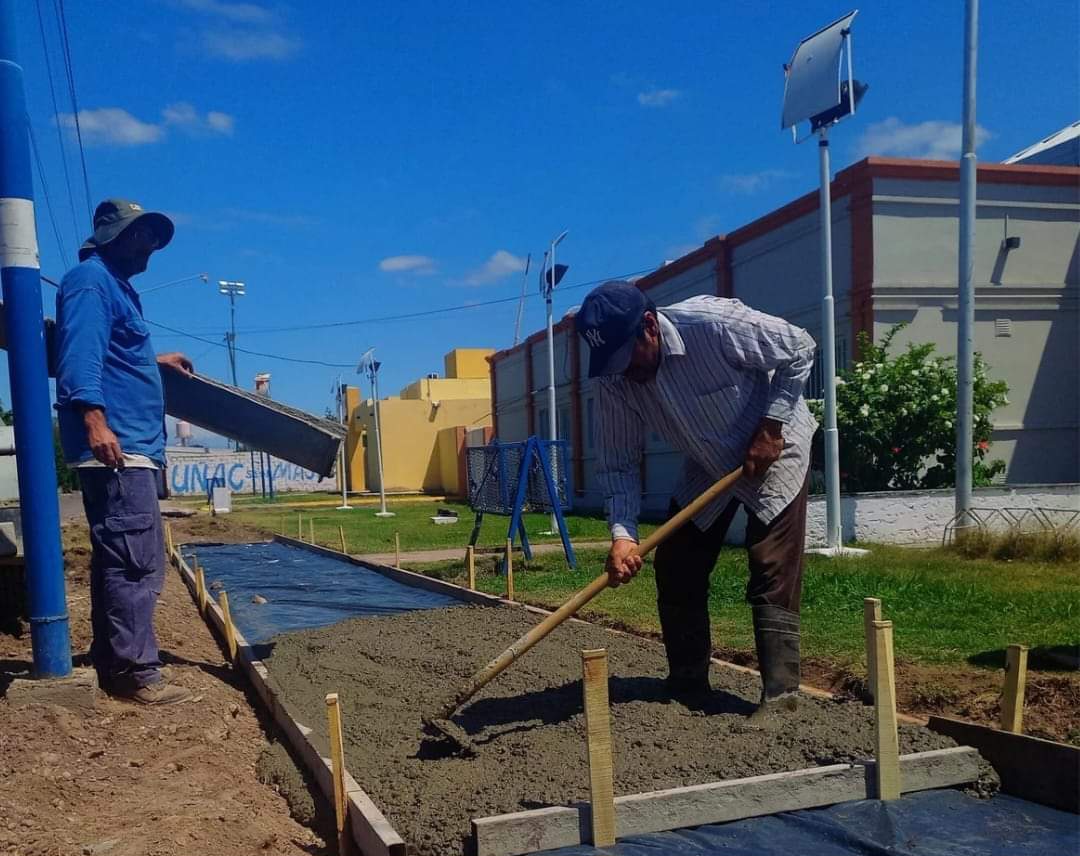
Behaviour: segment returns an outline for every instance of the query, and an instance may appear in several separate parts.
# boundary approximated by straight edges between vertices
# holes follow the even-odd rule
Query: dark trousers
[[[161,680],[159,654],[153,626],[153,613],[164,582],[165,560],[162,528],[157,495],[158,486],[157,471],[144,468],[131,468],[117,472],[108,468],[83,468],[78,471],[92,543],[91,576],[91,614],[93,634],[90,656],[103,686],[138,688]]]
[[[709,579],[731,522],[741,503],[733,499],[709,529],[703,532],[690,521],[657,548],[654,561],[659,613],[672,681],[692,684],[706,679],[712,649],[708,609]],[[782,512],[767,525],[747,511],[746,547],[749,555],[749,577],[745,599],[753,606],[770,605],[781,607],[797,614],[800,607],[806,521],[807,487],[805,482],[802,490]],[[669,517],[677,513],[679,507],[673,500],[669,510]]]

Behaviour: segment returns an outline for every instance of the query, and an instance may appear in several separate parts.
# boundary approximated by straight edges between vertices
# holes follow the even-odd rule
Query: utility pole
[[[341,442],[339,453],[339,462],[342,498],[342,503],[336,508],[340,510],[351,510],[347,497],[347,478],[346,467],[347,455],[346,450],[347,439]],[[336,388],[338,421],[347,426],[346,414],[345,389],[341,375],[339,374],[337,380]]]
[[[957,388],[955,513],[959,514],[958,525],[965,528],[970,522],[967,517],[972,501],[974,357],[973,350],[975,298],[973,278],[973,246],[975,237],[977,168],[975,145],[976,113],[976,77],[978,34],[978,0],[966,0],[965,11],[962,153],[960,164],[960,190],[958,268]]]
[[[21,509],[34,676],[40,678],[65,677],[72,672],[69,627],[63,568],[52,422],[34,209],[28,121],[22,69],[17,60],[15,18],[16,2],[1,0],[0,5],[0,278],[6,314],[9,372],[14,420],[17,470]]]
[[[366,373],[371,383],[373,403],[375,444],[379,480],[380,500],[380,511],[374,516],[381,517],[394,517],[394,512],[387,511],[385,491],[383,460],[381,444],[380,408],[377,381],[377,373],[382,363],[374,359],[374,347],[363,353],[356,372],[363,374]]]
[[[246,295],[246,287],[245,282],[220,280],[219,285],[219,293],[229,296],[230,306],[230,331],[226,333],[226,340],[231,372],[232,386],[237,387],[236,346],[235,309],[235,297]],[[234,448],[239,452],[239,441],[234,441]]]

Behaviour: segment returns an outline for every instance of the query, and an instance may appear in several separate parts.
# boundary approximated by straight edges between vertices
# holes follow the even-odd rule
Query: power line
[[[286,357],[276,354],[272,354],[234,347],[236,352],[264,358],[293,363],[305,364],[336,368],[356,368],[354,363],[345,364],[291,357]],[[213,341],[145,318],[147,323],[159,328],[164,329],[176,334],[217,347],[224,348],[228,347],[225,343]]]
[[[64,0],[54,0],[54,5],[57,10],[57,17],[61,35],[61,40],[70,96],[83,176],[88,215],[92,223],[93,218],[92,207],[92,197],[89,184],[79,116],[79,111],[68,37]]]
[[[517,301],[520,297],[514,296],[480,302],[413,312],[354,320],[268,328],[253,328],[237,331],[246,335],[269,333],[291,332],[357,326],[379,323],[407,320],[441,314],[447,314]],[[559,291],[568,291],[588,287],[613,279],[626,278],[649,272],[653,268],[649,268],[612,277],[606,277],[559,288]]]
[[[63,258],[67,258],[67,251],[60,234],[50,197],[37,143],[28,117],[27,123],[31,145],[38,171],[42,191],[57,245],[58,250]]]
[[[80,231],[78,225],[78,219],[76,214],[68,164],[63,139],[59,110],[49,54],[48,46],[41,7],[41,0],[36,0],[38,21],[53,108],[54,121],[68,195],[68,201],[72,219],[72,223],[77,241]]]

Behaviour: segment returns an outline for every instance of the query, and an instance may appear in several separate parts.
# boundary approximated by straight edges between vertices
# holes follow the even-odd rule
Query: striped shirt
[[[801,394],[814,362],[815,342],[806,331],[781,319],[751,309],[737,300],[700,295],[658,310],[661,359],[656,378],[642,385],[620,376],[595,378],[598,405],[594,440],[599,453],[596,474],[604,497],[612,537],[636,539],[641,500],[641,459],[646,431],[655,431],[686,457],[674,497],[682,507],[744,461],[751,440],[763,417],[783,422],[784,451],[762,476],[740,479],[730,491],[716,499],[693,519],[700,530],[708,529],[733,497],[766,524],[776,517],[799,493],[809,470],[811,440],[817,426]]]

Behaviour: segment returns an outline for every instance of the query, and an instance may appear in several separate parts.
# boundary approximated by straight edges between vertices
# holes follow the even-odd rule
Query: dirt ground
[[[175,573],[170,570],[157,612],[156,626],[168,677],[196,693],[194,702],[158,709],[141,707],[101,696],[93,713],[86,715],[53,706],[32,705],[17,709],[0,697],[0,852],[22,856],[80,856],[107,853],[111,856],[172,856],[176,854],[329,854],[322,836],[292,819],[285,799],[257,778],[256,763],[271,734],[251,705],[242,681],[237,680]],[[89,642],[88,545],[84,526],[64,527],[68,601],[76,665],[84,665]],[[30,635],[23,624],[20,636],[0,631],[0,696],[13,676],[24,676],[30,665]],[[226,534],[208,518],[196,518],[193,524],[173,523],[179,539],[187,529],[204,538]]]
[[[421,712],[433,712],[476,670],[537,622],[536,616],[521,609],[467,606],[348,621],[331,627],[276,637],[268,661],[269,673],[300,720],[313,726],[325,747],[325,693],[338,691],[343,707],[347,764],[401,835],[424,856],[461,854],[471,818],[587,799],[588,781],[580,678],[582,649],[603,647],[608,650],[617,795],[850,761],[873,756],[873,711],[859,703],[806,699],[786,727],[768,732],[747,727],[745,717],[759,693],[759,680],[730,669],[713,668],[713,696],[698,709],[667,701],[660,677],[667,671],[661,647],[654,642],[618,635],[584,623],[566,623],[483,691],[455,718],[480,748],[475,759],[447,756],[439,743],[421,738]],[[954,746],[952,741],[918,726],[901,727],[902,753]]]

